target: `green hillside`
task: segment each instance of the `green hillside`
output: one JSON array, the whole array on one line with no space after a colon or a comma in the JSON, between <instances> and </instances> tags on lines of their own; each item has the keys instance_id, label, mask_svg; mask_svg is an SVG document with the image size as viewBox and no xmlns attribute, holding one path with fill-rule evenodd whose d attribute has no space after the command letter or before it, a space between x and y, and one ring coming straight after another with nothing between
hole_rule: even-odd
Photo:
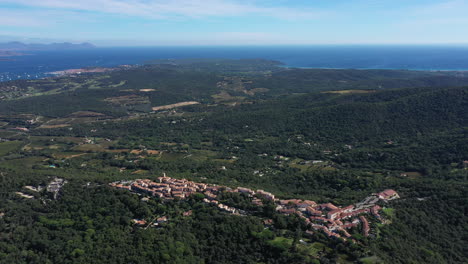
<instances>
[{"instance_id":1,"label":"green hillside","mask_svg":"<svg viewBox=\"0 0 468 264\"><path fill-rule=\"evenodd\" d=\"M465 247L467 216L468 104L467 95L468 79L451 72L422 72L414 71L285 69L273 62L261 60L232 61L220 60L154 61L149 65L99 74L68 76L43 80L22 80L0 84L0 158L0 263L467 263L468 257ZM236 188L240 186L272 192L280 199L305 199L342 206L356 203L373 193L388 189L395 189L402 198L381 203L383 222L370 218L371 235L365 237L360 231L361 226L348 229L355 241L334 239L319 231L307 234L307 224L299 216L279 214L273 203L264 200L262 207L253 207L249 196L226 192L220 196L223 203L249 211L247 215L232 215L206 204L199 193L184 199L165 200L153 197L147 200L141 195L108 186L111 182L146 178L154 180L165 172L170 177ZM44 187L56 177L68 180L56 197ZM170 220L158 227L139 227L133 220L153 221L164 216ZM264 224L265 219L271 219L273 224Z\"/></svg>"}]
</instances>

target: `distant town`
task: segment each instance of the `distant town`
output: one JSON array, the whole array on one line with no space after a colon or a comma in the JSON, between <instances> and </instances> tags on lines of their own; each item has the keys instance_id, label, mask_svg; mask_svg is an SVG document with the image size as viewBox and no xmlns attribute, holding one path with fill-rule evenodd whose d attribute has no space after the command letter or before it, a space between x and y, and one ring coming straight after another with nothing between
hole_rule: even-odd
<instances>
[{"instance_id":1,"label":"distant town","mask_svg":"<svg viewBox=\"0 0 468 264\"><path fill-rule=\"evenodd\" d=\"M375 221L379 223L385 223L385 219L380 215L382 208L376 203L379 201L387 202L399 198L398 192L388 189L379 193L375 193L367 197L362 201L358 203L344 207L340 207L330 203L318 204L312 200L289 199L287 200L277 199L274 194L261 190L253 190L248 188L238 187L234 189L228 187L195 182L184 179L175 179L164 175L163 177L158 177L156 182L149 179L140 179L133 181L121 181L110 183L112 187L123 189L140 194L147 195L160 198L164 200L185 199L193 194L200 193L204 195L203 201L208 204L211 204L228 213L239 215L243 215L247 214L245 211L223 204L218 200L219 193L226 192L241 193L246 195L252 199L252 203L257 206L263 206L264 202L271 201L276 205L276 211L281 214L286 215L291 215L295 214L304 220L308 227L307 233L322 232L328 236L343 240L351 239L351 241L356 241L348 231L350 228L359 228L363 236L367 237L371 233L370 222ZM162 223L168 221L167 217L161 217L150 223L141 219L134 219L134 223L141 226L157 226ZM272 219L265 219L263 222L266 227L270 227L274 224ZM192 211L187 211L184 215L190 215Z\"/></svg>"}]
</instances>

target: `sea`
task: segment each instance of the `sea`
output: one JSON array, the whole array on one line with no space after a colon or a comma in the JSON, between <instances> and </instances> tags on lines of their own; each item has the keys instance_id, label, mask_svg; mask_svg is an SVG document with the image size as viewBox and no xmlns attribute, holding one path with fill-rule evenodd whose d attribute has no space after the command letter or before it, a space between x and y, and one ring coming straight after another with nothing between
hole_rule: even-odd
<instances>
[{"instance_id":1,"label":"sea","mask_svg":"<svg viewBox=\"0 0 468 264\"><path fill-rule=\"evenodd\" d=\"M28 55L11 57L6 61L0 59L0 82L19 79L32 79L48 77L50 72L71 69L87 67L111 67L121 65L141 65L152 59L211 58L241 59L250 58L260 58L280 61L287 67L311 68L350 69L396 69L442 71L468 71L468 45L437 46L433 45L339 45L315 45L313 46L201 46L153 47L102 47L93 49L79 50L39 51L27 51Z\"/></svg>"}]
</instances>

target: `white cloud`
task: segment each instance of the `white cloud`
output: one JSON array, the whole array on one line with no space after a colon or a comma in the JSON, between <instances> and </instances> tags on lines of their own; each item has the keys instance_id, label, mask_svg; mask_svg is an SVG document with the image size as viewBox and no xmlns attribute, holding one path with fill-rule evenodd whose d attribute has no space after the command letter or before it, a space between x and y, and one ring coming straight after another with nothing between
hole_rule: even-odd
<instances>
[{"instance_id":1,"label":"white cloud","mask_svg":"<svg viewBox=\"0 0 468 264\"><path fill-rule=\"evenodd\" d=\"M466 15L468 4L468 2L464 0L452 0L448 1L444 1L437 3L421 6L415 10L415 14L428 15L435 15L439 16L452 15Z\"/></svg>"},{"instance_id":2,"label":"white cloud","mask_svg":"<svg viewBox=\"0 0 468 264\"><path fill-rule=\"evenodd\" d=\"M468 26L468 18L466 14L468 10L468 1L452 0L448 1L442 1L437 3L421 5L405 11L405 17L395 23L396 35L403 39L410 39L416 42L431 43L467 43L467 38L465 33Z\"/></svg>"},{"instance_id":3,"label":"white cloud","mask_svg":"<svg viewBox=\"0 0 468 264\"><path fill-rule=\"evenodd\" d=\"M316 18L322 16L324 12L312 10L283 7L262 6L254 1L242 1L242 2L230 0L130 0L81 0L77 1L55 0L0 0L0 3L20 4L26 6L54 9L76 10L142 17L152 19L162 19L183 17L194 18L228 16L259 15L285 19L307 19Z\"/></svg>"},{"instance_id":4,"label":"white cloud","mask_svg":"<svg viewBox=\"0 0 468 264\"><path fill-rule=\"evenodd\" d=\"M40 17L35 16L31 16L27 15L23 12L14 11L8 10L1 10L0 8L0 25L2 26L15 27L37 27L44 26L44 21L39 18Z\"/></svg>"}]
</instances>

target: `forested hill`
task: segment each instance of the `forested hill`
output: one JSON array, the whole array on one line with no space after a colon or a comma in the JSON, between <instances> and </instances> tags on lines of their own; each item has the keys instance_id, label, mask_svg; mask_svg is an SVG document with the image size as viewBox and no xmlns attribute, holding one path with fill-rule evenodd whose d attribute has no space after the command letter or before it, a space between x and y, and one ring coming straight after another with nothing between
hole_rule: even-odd
<instances>
[{"instance_id":1,"label":"forested hill","mask_svg":"<svg viewBox=\"0 0 468 264\"><path fill-rule=\"evenodd\" d=\"M298 263L467 263L466 239L468 170L468 79L463 72L426 72L412 71L292 69L279 67L276 62L261 60L164 60L140 67L124 67L97 74L77 74L41 80L22 80L0 83L0 263ZM382 215L369 217L370 233L363 233L364 223L347 229L352 238L336 239L319 230L308 232L307 223L295 214L280 214L272 203L262 199L262 206L253 206L253 196L227 192L220 194L220 202L247 212L244 216L230 215L203 201L204 195L193 195L185 199L165 200L152 196L110 187L111 182L141 179L155 180L164 173L173 178L232 187L246 187L271 192L281 199L305 199L344 206L362 201L370 194L389 189L396 190L402 199L379 203ZM140 226L141 222L152 223L159 219L166 219L156 226ZM57 189L57 181L65 184Z\"/></svg>"},{"instance_id":2,"label":"forested hill","mask_svg":"<svg viewBox=\"0 0 468 264\"><path fill-rule=\"evenodd\" d=\"M397 88L432 87L442 87L467 86L468 76L466 72L438 72L395 70L364 70L344 69L340 70L332 69L290 69L272 73L271 76L260 78L253 83L257 87L267 87L277 93L294 92L292 93L332 90L361 89L367 90Z\"/></svg>"},{"instance_id":3,"label":"forested hill","mask_svg":"<svg viewBox=\"0 0 468 264\"><path fill-rule=\"evenodd\" d=\"M465 112L468 106L467 94L468 88L462 88L389 90L364 94L339 95L329 94L310 94L275 100L253 105L245 105L217 116L213 123L214 129L225 129L227 133L237 133L247 124L250 130L275 133L284 132L295 134L304 134L308 137L345 141L360 141L378 137L385 138L405 137L415 135L419 133L434 133L462 127L468 124L468 117ZM222 122L228 120L231 122Z\"/></svg>"},{"instance_id":4,"label":"forested hill","mask_svg":"<svg viewBox=\"0 0 468 264\"><path fill-rule=\"evenodd\" d=\"M243 102L255 102L261 99L272 99L279 96L326 91L343 91L352 90L353 93L402 88L429 87L457 87L468 86L468 77L465 72L435 72L388 70L338 70L281 68L275 62L264 60L163 60L154 64L138 67L122 68L104 73L73 75L41 80L19 80L0 83L0 112L12 114L34 113L52 117L66 116L81 110L101 112L113 116L124 116L128 111L135 113L150 112L152 107L188 101L229 104Z\"/></svg>"}]
</instances>

